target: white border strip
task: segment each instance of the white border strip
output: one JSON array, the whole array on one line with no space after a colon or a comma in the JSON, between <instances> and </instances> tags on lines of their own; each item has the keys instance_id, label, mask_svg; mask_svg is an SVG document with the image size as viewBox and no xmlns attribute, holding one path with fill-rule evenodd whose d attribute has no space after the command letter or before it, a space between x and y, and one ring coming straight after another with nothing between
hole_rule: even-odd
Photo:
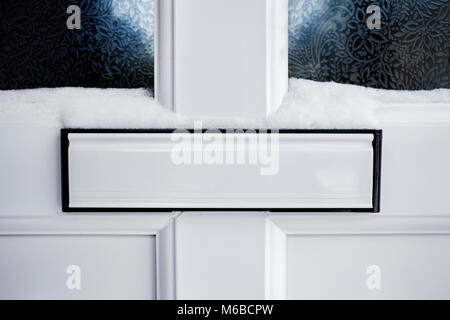
<instances>
[{"instance_id":1,"label":"white border strip","mask_svg":"<svg viewBox=\"0 0 450 320\"><path fill-rule=\"evenodd\" d=\"M379 106L375 114L380 125L402 125L400 126L409 125L446 125L450 124L450 102L437 102L435 103L387 103Z\"/></svg>"}]
</instances>

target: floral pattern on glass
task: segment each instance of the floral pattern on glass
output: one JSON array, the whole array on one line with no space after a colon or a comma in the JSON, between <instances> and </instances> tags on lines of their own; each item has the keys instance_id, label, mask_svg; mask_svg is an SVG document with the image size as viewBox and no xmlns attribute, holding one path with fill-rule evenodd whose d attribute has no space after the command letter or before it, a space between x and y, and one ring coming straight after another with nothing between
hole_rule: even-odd
<instances>
[{"instance_id":1,"label":"floral pattern on glass","mask_svg":"<svg viewBox=\"0 0 450 320\"><path fill-rule=\"evenodd\" d=\"M154 83L154 0L0 0L0 89L11 89L45 87L79 86L88 87L118 87L123 88L146 87L153 91ZM66 9L71 5L80 6L81 18L81 29L69 30L66 23L70 16Z\"/></svg>"},{"instance_id":2,"label":"floral pattern on glass","mask_svg":"<svg viewBox=\"0 0 450 320\"><path fill-rule=\"evenodd\" d=\"M450 88L449 78L450 42L450 2L446 0L404 0L400 1L380 0L289 0L289 77L303 78L321 81L332 81L378 88L412 90L442 88ZM376 5L380 8L381 28L370 30L366 22L371 13L366 10L371 5Z\"/></svg>"}]
</instances>

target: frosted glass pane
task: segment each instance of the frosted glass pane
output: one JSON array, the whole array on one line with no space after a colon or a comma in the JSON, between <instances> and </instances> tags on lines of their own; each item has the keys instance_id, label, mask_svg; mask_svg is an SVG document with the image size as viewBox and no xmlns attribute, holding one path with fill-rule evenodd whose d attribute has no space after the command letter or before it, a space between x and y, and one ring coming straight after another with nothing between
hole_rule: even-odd
<instances>
[{"instance_id":1,"label":"frosted glass pane","mask_svg":"<svg viewBox=\"0 0 450 320\"><path fill-rule=\"evenodd\" d=\"M146 87L152 90L154 85L154 0L81 0L75 1L43 0L1 0L0 5L0 89L11 89L45 87L79 86L88 87ZM70 8L69 5L78 5L79 14Z\"/></svg>"},{"instance_id":2,"label":"frosted glass pane","mask_svg":"<svg viewBox=\"0 0 450 320\"><path fill-rule=\"evenodd\" d=\"M413 0L393 1L383 0L379 1L367 0L289 0L289 77L303 78L320 81L331 81L390 89L420 89L449 88L449 54L448 47L450 43L449 6L448 0L433 0L425 1Z\"/></svg>"}]
</instances>

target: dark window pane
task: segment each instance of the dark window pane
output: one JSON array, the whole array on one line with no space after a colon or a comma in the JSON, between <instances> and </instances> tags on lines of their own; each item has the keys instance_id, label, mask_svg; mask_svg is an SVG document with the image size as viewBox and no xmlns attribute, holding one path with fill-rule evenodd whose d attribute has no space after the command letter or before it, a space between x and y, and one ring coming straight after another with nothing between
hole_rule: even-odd
<instances>
[{"instance_id":1,"label":"dark window pane","mask_svg":"<svg viewBox=\"0 0 450 320\"><path fill-rule=\"evenodd\" d=\"M154 0L9 0L0 0L0 89L73 86L96 87L119 87L124 88L141 87L154 88ZM72 4L80 7L80 29L68 29L67 22L73 14L67 12L67 8Z\"/></svg>"},{"instance_id":2,"label":"dark window pane","mask_svg":"<svg viewBox=\"0 0 450 320\"><path fill-rule=\"evenodd\" d=\"M380 1L368 0L289 0L289 77L303 78L321 81L333 81L389 89L420 89L449 88L450 30L450 2L446 0L406 0L396 1L384 0ZM372 19L374 12L367 9L371 4L379 7L381 26L374 28Z\"/></svg>"}]
</instances>

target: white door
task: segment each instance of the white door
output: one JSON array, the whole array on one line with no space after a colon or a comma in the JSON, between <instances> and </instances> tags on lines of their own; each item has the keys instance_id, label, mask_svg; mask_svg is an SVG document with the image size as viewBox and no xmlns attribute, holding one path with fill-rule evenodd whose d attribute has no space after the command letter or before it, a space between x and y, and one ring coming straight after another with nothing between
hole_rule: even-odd
<instances>
[{"instance_id":1,"label":"white door","mask_svg":"<svg viewBox=\"0 0 450 320\"><path fill-rule=\"evenodd\" d=\"M450 210L448 193L450 189L449 169L450 157L448 138L450 134L449 117L443 117L439 110L417 108L429 116L425 119L413 115L406 109L386 110L379 116L383 121L383 154L381 188L381 213L233 212L185 212L177 219L177 298L232 298L333 299L450 299Z\"/></svg>"}]
</instances>

